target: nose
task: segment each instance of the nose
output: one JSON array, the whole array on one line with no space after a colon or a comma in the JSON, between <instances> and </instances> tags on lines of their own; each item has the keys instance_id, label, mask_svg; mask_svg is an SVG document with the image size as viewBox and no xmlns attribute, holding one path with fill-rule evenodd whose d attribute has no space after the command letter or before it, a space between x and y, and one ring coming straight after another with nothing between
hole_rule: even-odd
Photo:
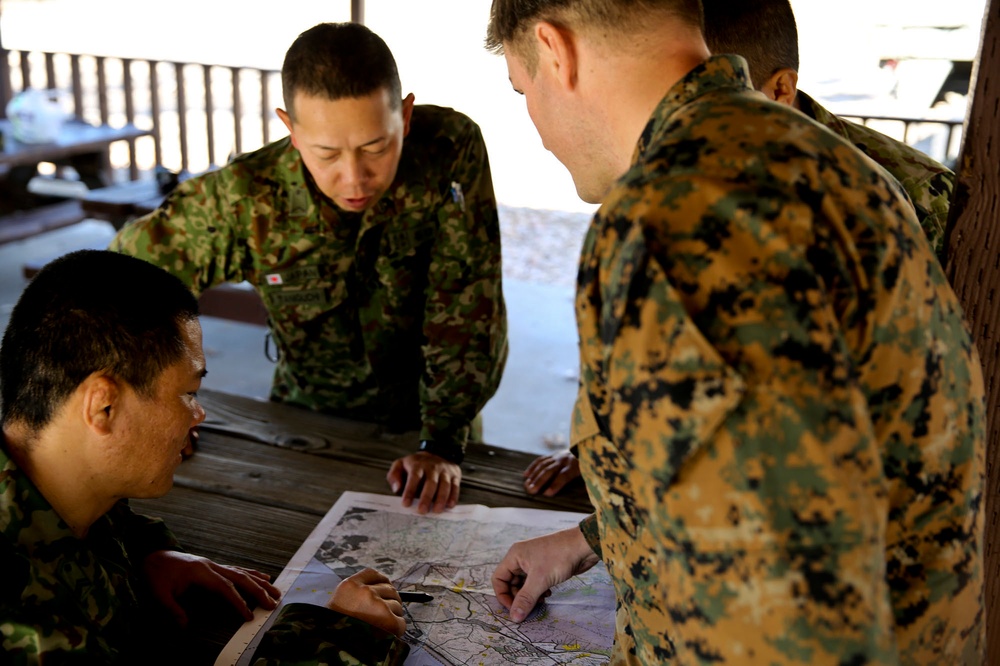
<instances>
[{"instance_id":1,"label":"nose","mask_svg":"<svg viewBox=\"0 0 1000 666\"><path fill-rule=\"evenodd\" d=\"M204 409L199 402L195 399L194 405L194 409L192 423L192 428L202 423L206 418L206 413Z\"/></svg>"},{"instance_id":2,"label":"nose","mask_svg":"<svg viewBox=\"0 0 1000 666\"><path fill-rule=\"evenodd\" d=\"M361 188L366 182L368 178L368 170L362 159L356 156L351 156L343 161L342 167L341 178L344 185L353 188Z\"/></svg>"}]
</instances>

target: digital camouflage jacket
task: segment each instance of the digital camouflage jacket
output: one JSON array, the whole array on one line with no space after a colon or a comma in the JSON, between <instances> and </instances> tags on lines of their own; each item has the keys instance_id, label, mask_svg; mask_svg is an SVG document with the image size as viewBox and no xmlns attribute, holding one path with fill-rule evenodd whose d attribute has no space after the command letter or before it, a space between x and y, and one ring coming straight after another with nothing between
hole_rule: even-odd
<instances>
[{"instance_id":1,"label":"digital camouflage jacket","mask_svg":"<svg viewBox=\"0 0 1000 666\"><path fill-rule=\"evenodd\" d=\"M42 664L99 664L106 666L169 662L170 657L152 654L163 650L165 630L159 636L137 575L144 556L157 550L179 548L162 521L135 514L123 500L91 527L86 538L78 539L0 445L0 560L3 566L0 589L0 664L31 666ZM311 604L291 604L283 608L255 655L254 666L337 666L390 665L403 662L409 647L365 622Z\"/></svg>"},{"instance_id":2,"label":"digital camouflage jacket","mask_svg":"<svg viewBox=\"0 0 1000 666\"><path fill-rule=\"evenodd\" d=\"M151 261L178 276L197 293L225 282L249 281L261 296L269 314L270 331L279 351L271 399L351 418L384 424L393 430L421 429L421 438L463 447L471 422L498 387L507 352L505 303L502 294L499 226L486 148L477 124L456 111L432 106L415 106L394 184L375 206L361 214L343 213L317 190L288 138L279 140L216 171L180 184L159 210L122 228L111 248Z\"/></svg>"},{"instance_id":3,"label":"digital camouflage jacket","mask_svg":"<svg viewBox=\"0 0 1000 666\"><path fill-rule=\"evenodd\" d=\"M955 184L955 175L951 170L918 150L868 127L847 121L831 113L806 94L800 91L796 94L799 110L856 146L873 160L888 171L905 189L916 211L918 220L929 240L932 248L943 265L945 260L945 235L950 204Z\"/></svg>"},{"instance_id":4,"label":"digital camouflage jacket","mask_svg":"<svg viewBox=\"0 0 1000 666\"><path fill-rule=\"evenodd\" d=\"M610 571L620 603L613 663L672 664L979 664L984 638L982 591L984 396L980 363L960 307L902 191L853 146L792 109L765 100L751 90L743 58L720 55L693 70L666 93L642 134L630 168L614 186L593 220L582 250L576 305L582 358L581 393L574 421L574 441L596 514L580 526Z\"/></svg>"}]
</instances>

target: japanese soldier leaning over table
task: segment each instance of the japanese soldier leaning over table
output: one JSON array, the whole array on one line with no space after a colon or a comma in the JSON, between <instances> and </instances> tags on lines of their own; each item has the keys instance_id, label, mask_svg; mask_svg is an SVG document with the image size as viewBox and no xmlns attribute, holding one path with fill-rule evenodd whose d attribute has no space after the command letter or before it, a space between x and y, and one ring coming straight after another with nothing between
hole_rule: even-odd
<instances>
[{"instance_id":1,"label":"japanese soldier leaning over table","mask_svg":"<svg viewBox=\"0 0 1000 666\"><path fill-rule=\"evenodd\" d=\"M742 56L711 56L703 37L699 0L493 0L487 43L506 57L509 75L546 147L567 167L583 200L600 204L582 247L576 301L581 357L581 388L573 425L573 440L595 512L577 527L514 544L493 573L496 597L520 622L551 587L603 560L615 587L618 605L613 664L980 664L985 646L983 543L985 405L982 369L961 308L900 185L848 142L807 117L754 91Z\"/></svg>"},{"instance_id":2,"label":"japanese soldier leaning over table","mask_svg":"<svg viewBox=\"0 0 1000 666\"><path fill-rule=\"evenodd\" d=\"M0 563L0 662L6 665L73 664L123 665L181 662L172 652L179 631L161 617L168 613L185 626L184 592L198 586L218 594L247 620L253 616L241 592L266 608L274 608L279 593L261 572L216 563L184 552L162 521L132 513L127 499L159 497L169 491L191 428L206 418L196 393L206 372L196 298L178 279L144 261L107 251L83 250L49 263L27 286L13 310L0 349ZM399 663L408 649L397 637L406 629L398 594L386 577L368 568L344 580L335 590L328 607L292 603L283 609L255 656L254 665L313 664L351 665Z\"/></svg>"},{"instance_id":3,"label":"japanese soldier leaning over table","mask_svg":"<svg viewBox=\"0 0 1000 666\"><path fill-rule=\"evenodd\" d=\"M394 462L386 478L408 506L419 491L419 509L441 511L457 503L464 447L482 409L499 384L507 353L505 306L502 293L499 226L486 148L478 126L466 116L447 108L415 105L412 93L403 99L395 61L384 41L362 25L322 23L301 34L287 51L282 70L285 110L277 110L291 135L235 160L224 168L180 184L159 210L122 228L110 247L152 262L179 276L196 294L224 282L250 281L262 297L278 354L271 399L348 418L379 423L391 431L420 430L421 450Z\"/></svg>"}]
</instances>

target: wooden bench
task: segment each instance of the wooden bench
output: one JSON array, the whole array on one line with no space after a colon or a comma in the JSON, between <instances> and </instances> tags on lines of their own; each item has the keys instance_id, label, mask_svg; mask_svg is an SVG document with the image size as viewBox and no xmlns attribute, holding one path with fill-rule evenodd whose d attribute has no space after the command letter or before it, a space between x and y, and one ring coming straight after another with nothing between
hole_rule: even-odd
<instances>
[{"instance_id":1,"label":"wooden bench","mask_svg":"<svg viewBox=\"0 0 1000 666\"><path fill-rule=\"evenodd\" d=\"M44 205L40 207L17 211L0 217L0 244L12 242L29 238L35 235L81 222L86 216L78 200L70 200L57 203Z\"/></svg>"}]
</instances>

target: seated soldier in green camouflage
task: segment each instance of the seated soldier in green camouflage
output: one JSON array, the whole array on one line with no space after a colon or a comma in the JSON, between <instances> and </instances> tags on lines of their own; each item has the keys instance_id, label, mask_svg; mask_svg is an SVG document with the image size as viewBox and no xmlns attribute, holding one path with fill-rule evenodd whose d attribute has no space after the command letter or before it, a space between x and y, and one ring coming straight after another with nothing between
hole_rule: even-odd
<instances>
[{"instance_id":1,"label":"seated soldier in green camouflage","mask_svg":"<svg viewBox=\"0 0 1000 666\"><path fill-rule=\"evenodd\" d=\"M89 250L73 253L46 266L26 288L12 313L0 349L0 390L2 394L0 453L0 649L3 664L150 664L150 645L158 652L168 650L169 629L156 621L165 610L183 625L188 621L179 597L192 585L221 595L247 620L253 616L240 590L266 608L274 608L279 593L260 572L220 564L183 552L162 522L131 512L127 498L159 497L169 490L190 430L206 417L195 395L206 372L196 300L180 281L146 262L111 252ZM335 591L329 608L293 603L282 612L258 654L257 663L391 663L407 651L397 637L406 629L398 594L385 577L370 569L345 580Z\"/></svg>"},{"instance_id":2,"label":"seated soldier in green camouflage","mask_svg":"<svg viewBox=\"0 0 1000 666\"><path fill-rule=\"evenodd\" d=\"M955 177L951 170L914 148L870 128L841 119L827 110L806 94L797 90L798 42L796 23L788 0L703 0L706 42L713 53L733 53L741 55L747 60L753 84L771 99L793 107L852 143L892 175L907 192L925 234L943 267L945 258L944 237ZM569 450L537 457L524 473L526 491L531 494L555 495L580 474L578 460Z\"/></svg>"},{"instance_id":3,"label":"seated soldier in green camouflage","mask_svg":"<svg viewBox=\"0 0 1000 666\"><path fill-rule=\"evenodd\" d=\"M180 184L160 209L120 230L111 248L151 261L180 277L196 294L219 283L249 281L263 298L278 355L271 396L272 400L382 425L392 431L420 430L420 450L393 463L387 480L408 507L419 493L419 510L442 511L458 502L464 446L483 406L497 389L507 354L505 303L502 296L499 227L486 148L477 124L452 109L415 104L412 93L403 98L395 61L386 44L364 26L350 23L317 25L301 34L287 51L282 70L285 109L277 112L291 134L213 172Z\"/></svg>"}]
</instances>

